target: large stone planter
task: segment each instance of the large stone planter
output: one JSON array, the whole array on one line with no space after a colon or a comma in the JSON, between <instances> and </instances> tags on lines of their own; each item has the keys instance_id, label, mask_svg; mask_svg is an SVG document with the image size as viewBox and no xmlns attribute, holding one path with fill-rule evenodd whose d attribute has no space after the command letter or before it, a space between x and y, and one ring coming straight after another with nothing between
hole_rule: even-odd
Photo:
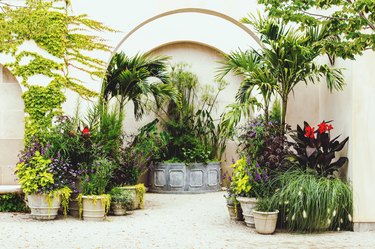
<instances>
[{"instance_id":1,"label":"large stone planter","mask_svg":"<svg viewBox=\"0 0 375 249\"><path fill-rule=\"evenodd\" d=\"M257 199L255 198L241 197L237 197L237 200L240 202L243 213L243 216L245 220L246 225L253 228L255 227L254 217L253 214L253 210L257 202Z\"/></svg>"},{"instance_id":2,"label":"large stone planter","mask_svg":"<svg viewBox=\"0 0 375 249\"><path fill-rule=\"evenodd\" d=\"M91 221L103 221L105 217L105 197L101 196L82 196L82 216L84 220Z\"/></svg>"},{"instance_id":3,"label":"large stone planter","mask_svg":"<svg viewBox=\"0 0 375 249\"><path fill-rule=\"evenodd\" d=\"M258 233L263 234L270 234L274 233L276 227L278 215L279 211L277 210L274 212L262 212L254 210L253 211L254 218L255 224L255 228Z\"/></svg>"},{"instance_id":4,"label":"large stone planter","mask_svg":"<svg viewBox=\"0 0 375 249\"><path fill-rule=\"evenodd\" d=\"M217 191L221 189L220 183L221 175L221 167L220 162L215 162L206 164L200 163L194 163L187 165L184 163L160 163L150 170L150 191L157 193L172 193L176 194L187 193L201 193Z\"/></svg>"},{"instance_id":5,"label":"large stone planter","mask_svg":"<svg viewBox=\"0 0 375 249\"><path fill-rule=\"evenodd\" d=\"M42 220L51 220L56 218L61 202L61 197L60 195L56 196L52 199L49 202L48 197L46 194L35 194L33 195L28 195L27 198L28 201L28 205L31 211L31 216L33 219Z\"/></svg>"}]
</instances>

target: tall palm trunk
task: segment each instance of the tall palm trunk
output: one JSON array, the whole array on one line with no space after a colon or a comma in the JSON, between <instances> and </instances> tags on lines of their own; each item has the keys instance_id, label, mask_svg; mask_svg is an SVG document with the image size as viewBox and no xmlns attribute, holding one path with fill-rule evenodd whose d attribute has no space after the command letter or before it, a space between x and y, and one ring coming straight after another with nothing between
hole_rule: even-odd
<instances>
[{"instance_id":1,"label":"tall palm trunk","mask_svg":"<svg viewBox=\"0 0 375 249\"><path fill-rule=\"evenodd\" d=\"M288 99L288 95L284 96L282 96L282 107L281 120L280 129L283 135L285 134L286 119L287 103Z\"/></svg>"}]
</instances>

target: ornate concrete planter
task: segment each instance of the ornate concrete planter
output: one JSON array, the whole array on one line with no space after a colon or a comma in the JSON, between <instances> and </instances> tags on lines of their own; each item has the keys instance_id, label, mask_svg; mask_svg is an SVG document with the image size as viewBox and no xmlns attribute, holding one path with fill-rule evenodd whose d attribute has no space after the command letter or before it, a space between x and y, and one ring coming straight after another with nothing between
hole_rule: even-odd
<instances>
[{"instance_id":1,"label":"ornate concrete planter","mask_svg":"<svg viewBox=\"0 0 375 249\"><path fill-rule=\"evenodd\" d=\"M33 219L42 220L51 220L56 218L57 217L57 213L61 203L61 196L59 195L48 201L48 198L46 194L35 194L31 195L28 195L27 198L29 207L31 211L31 216Z\"/></svg>"},{"instance_id":2,"label":"ornate concrete planter","mask_svg":"<svg viewBox=\"0 0 375 249\"><path fill-rule=\"evenodd\" d=\"M151 178L150 180L151 184L150 191L157 193L173 193L177 194L184 193L201 193L217 191L221 189L220 183L221 169L220 162L214 162L206 165L202 163L193 163L188 166L184 163L160 163L150 170Z\"/></svg>"},{"instance_id":3,"label":"ornate concrete planter","mask_svg":"<svg viewBox=\"0 0 375 249\"><path fill-rule=\"evenodd\" d=\"M82 216L84 220L89 221L103 221L105 217L106 211L106 207L107 203L106 202L106 198L107 197L98 195L96 196L82 196L82 208L83 214Z\"/></svg>"}]
</instances>

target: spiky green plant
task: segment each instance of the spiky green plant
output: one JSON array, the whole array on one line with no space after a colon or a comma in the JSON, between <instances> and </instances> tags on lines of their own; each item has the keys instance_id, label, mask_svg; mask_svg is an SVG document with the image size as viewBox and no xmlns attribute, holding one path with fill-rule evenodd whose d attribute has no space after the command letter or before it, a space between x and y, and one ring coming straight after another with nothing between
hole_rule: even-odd
<instances>
[{"instance_id":1,"label":"spiky green plant","mask_svg":"<svg viewBox=\"0 0 375 249\"><path fill-rule=\"evenodd\" d=\"M307 232L320 232L328 230L352 230L352 214L353 210L352 191L350 185L339 179L330 179L301 171L297 170L286 172L277 178L280 187L272 197L272 205L274 209L280 210L280 217L279 221L281 226L286 228L290 231Z\"/></svg>"}]
</instances>

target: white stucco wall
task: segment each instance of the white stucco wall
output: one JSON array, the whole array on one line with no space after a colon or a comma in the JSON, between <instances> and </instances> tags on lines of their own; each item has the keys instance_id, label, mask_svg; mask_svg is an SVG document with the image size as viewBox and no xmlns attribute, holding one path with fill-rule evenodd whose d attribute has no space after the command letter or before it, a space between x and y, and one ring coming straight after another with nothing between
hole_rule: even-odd
<instances>
[{"instance_id":1,"label":"white stucco wall","mask_svg":"<svg viewBox=\"0 0 375 249\"><path fill-rule=\"evenodd\" d=\"M155 52L168 54L173 56L175 60L185 60L192 63L200 77L211 77L215 63L209 60L217 57L215 49L227 52L237 48L246 49L251 46L258 46L251 31L236 21L250 13L254 13L262 8L253 0L227 0L223 1L211 0L157 0L151 1L147 0L129 1L110 0L104 1L72 0L74 14L87 14L92 18L120 31L116 33L105 33L104 37L112 47L122 50L131 55L139 51L144 52L156 49ZM351 137L347 151L350 158L350 163L348 173L354 189L355 211L354 220L358 222L375 222L375 195L371 194L375 186L373 179L375 175L375 159L373 151L375 150L375 135L370 131L375 120L375 101L372 95L375 89L373 73L375 57L374 52L368 52L363 56L358 57L356 61L344 61L338 60L335 66L347 68L344 73L347 84L346 89L342 92L330 94L327 90L324 83L306 86L302 83L296 88L295 96L290 96L287 121L294 126L304 120L316 125L319 121L333 119L335 128L333 133ZM77 95L67 91L68 101L64 105L65 112L72 113L76 105ZM90 78L79 77L86 82L89 89L100 90L100 82L93 82ZM187 41L202 43L208 45L199 48L189 45L183 47L181 42L174 45L165 44ZM109 53L96 53L102 60L109 61L111 56ZM22 125L22 121L9 120L7 125L13 126ZM1 101L0 111L9 108L5 101ZM35 77L35 82L41 83L46 79ZM18 96L22 93L19 88L13 93ZM125 129L134 129L134 125L125 125ZM235 89L232 87L228 96L233 96ZM32 48L33 44L25 44L26 48ZM0 62L4 63L8 58L2 57ZM4 146L0 145L0 151L5 151ZM2 177L7 174L0 170ZM129 116L129 124L133 122Z\"/></svg>"}]
</instances>

